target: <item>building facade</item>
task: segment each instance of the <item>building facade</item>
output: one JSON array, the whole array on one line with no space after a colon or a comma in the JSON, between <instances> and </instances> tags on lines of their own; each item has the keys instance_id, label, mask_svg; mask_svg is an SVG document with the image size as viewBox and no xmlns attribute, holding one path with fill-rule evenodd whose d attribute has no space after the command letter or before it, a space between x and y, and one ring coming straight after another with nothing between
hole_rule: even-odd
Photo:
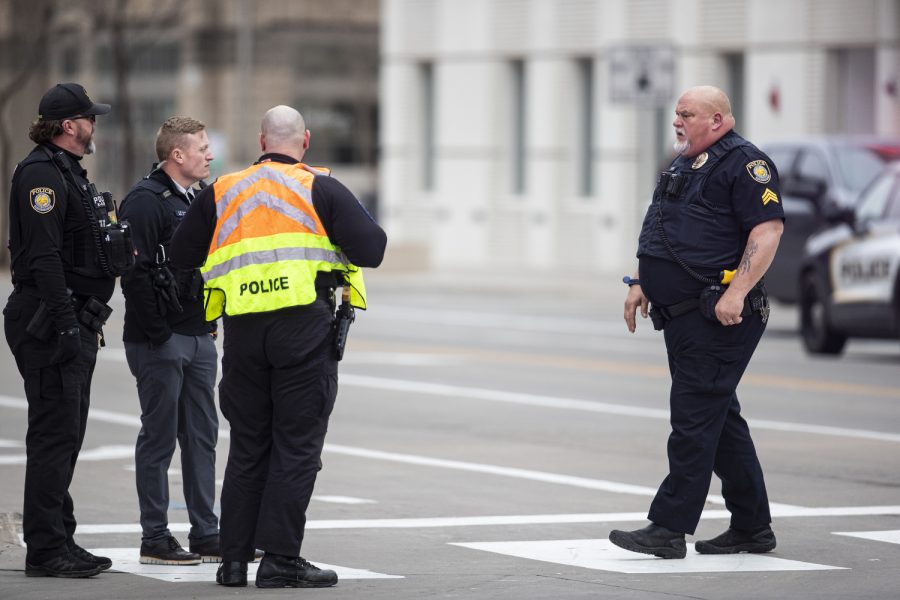
<instances>
[{"instance_id":1,"label":"building facade","mask_svg":"<svg viewBox=\"0 0 900 600\"><path fill-rule=\"evenodd\" d=\"M701 84L715 84L730 93L739 132L757 143L788 136L825 133L900 133L900 0L436 0L382 0L380 211L395 250L421 257L426 266L548 269L576 273L633 268L637 234L659 169L671 156L673 107L682 89Z\"/></svg>"},{"instance_id":2,"label":"building facade","mask_svg":"<svg viewBox=\"0 0 900 600\"><path fill-rule=\"evenodd\" d=\"M11 100L3 117L12 142L11 167L33 146L27 137L28 125L36 116L38 98L60 80L82 82L95 101L111 103L114 109L97 124L97 154L85 161L94 181L119 199L155 161L155 135L164 118L181 113L205 121L216 158L212 166L213 176L246 166L259 156L258 131L263 113L276 104L292 105L303 112L312 135L308 162L332 167L336 175L373 208L376 192L379 0L304 0L300 2L265 0L33 0L34 10L48 7L50 18L36 30L21 31L26 0L0 0L0 45L4 50L1 75L7 82L24 59L22 38L40 39L47 48L47 57ZM128 159L129 139L134 155Z\"/></svg>"}]
</instances>

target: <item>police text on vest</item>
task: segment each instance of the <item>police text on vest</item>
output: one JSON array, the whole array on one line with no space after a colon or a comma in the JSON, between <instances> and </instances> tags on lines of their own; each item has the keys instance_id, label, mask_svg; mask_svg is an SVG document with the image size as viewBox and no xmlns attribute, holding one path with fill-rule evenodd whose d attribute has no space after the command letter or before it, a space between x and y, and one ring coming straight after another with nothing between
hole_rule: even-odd
<instances>
[{"instance_id":1,"label":"police text on vest","mask_svg":"<svg viewBox=\"0 0 900 600\"><path fill-rule=\"evenodd\" d=\"M257 294L289 289L288 281L288 277L283 276L276 278L272 278L265 280L246 282L240 284L240 296L247 292L253 294Z\"/></svg>"}]
</instances>

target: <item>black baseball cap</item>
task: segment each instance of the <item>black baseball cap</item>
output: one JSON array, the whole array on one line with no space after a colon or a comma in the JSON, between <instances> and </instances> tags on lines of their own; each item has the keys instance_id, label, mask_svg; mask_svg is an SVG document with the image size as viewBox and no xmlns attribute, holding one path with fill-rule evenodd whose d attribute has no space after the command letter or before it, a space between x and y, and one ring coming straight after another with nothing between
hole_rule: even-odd
<instances>
[{"instance_id":1,"label":"black baseball cap","mask_svg":"<svg viewBox=\"0 0 900 600\"><path fill-rule=\"evenodd\" d=\"M111 108L109 104L94 103L88 95L83 86L76 83L60 83L55 86L45 93L39 104L39 119L44 120L60 120L80 116L100 115L108 113Z\"/></svg>"}]
</instances>

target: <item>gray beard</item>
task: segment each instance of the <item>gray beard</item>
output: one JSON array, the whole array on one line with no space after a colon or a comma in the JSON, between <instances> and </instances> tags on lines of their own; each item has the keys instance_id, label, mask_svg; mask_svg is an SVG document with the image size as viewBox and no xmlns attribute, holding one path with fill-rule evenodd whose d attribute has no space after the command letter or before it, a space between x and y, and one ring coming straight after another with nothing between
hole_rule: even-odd
<instances>
[{"instance_id":1,"label":"gray beard","mask_svg":"<svg viewBox=\"0 0 900 600\"><path fill-rule=\"evenodd\" d=\"M689 150L690 146L690 142L686 140L684 141L674 141L673 148L677 154L684 155Z\"/></svg>"},{"instance_id":2,"label":"gray beard","mask_svg":"<svg viewBox=\"0 0 900 600\"><path fill-rule=\"evenodd\" d=\"M84 151L85 155L89 155L92 154L96 151L96 147L94 142L92 138L85 147Z\"/></svg>"}]
</instances>

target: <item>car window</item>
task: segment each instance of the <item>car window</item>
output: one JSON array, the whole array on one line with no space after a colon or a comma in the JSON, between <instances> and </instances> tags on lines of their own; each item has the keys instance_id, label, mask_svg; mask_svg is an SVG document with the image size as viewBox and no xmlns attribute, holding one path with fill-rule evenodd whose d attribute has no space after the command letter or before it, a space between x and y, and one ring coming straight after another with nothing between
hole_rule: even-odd
<instances>
[{"instance_id":1,"label":"car window","mask_svg":"<svg viewBox=\"0 0 900 600\"><path fill-rule=\"evenodd\" d=\"M858 192L871 182L883 169L886 161L876 152L866 147L837 146L835 149L838 159L837 163L843 180L847 188Z\"/></svg>"},{"instance_id":2,"label":"car window","mask_svg":"<svg viewBox=\"0 0 900 600\"><path fill-rule=\"evenodd\" d=\"M896 174L886 174L879 178L868 188L864 191L856 212L856 218L858 222L863 222L875 219L880 219L885 215L889 200L896 186L897 178Z\"/></svg>"},{"instance_id":3,"label":"car window","mask_svg":"<svg viewBox=\"0 0 900 600\"><path fill-rule=\"evenodd\" d=\"M830 184L831 180L829 173L827 162L822 154L816 150L806 149L801 154L797 166L798 175L804 178L820 180Z\"/></svg>"},{"instance_id":4,"label":"car window","mask_svg":"<svg viewBox=\"0 0 900 600\"><path fill-rule=\"evenodd\" d=\"M779 175L782 179L788 176L791 171L796 151L790 148L780 148L768 148L766 152L772 161Z\"/></svg>"},{"instance_id":5,"label":"car window","mask_svg":"<svg viewBox=\"0 0 900 600\"><path fill-rule=\"evenodd\" d=\"M890 200L887 215L889 219L900 221L900 174L895 174L895 185Z\"/></svg>"}]
</instances>

